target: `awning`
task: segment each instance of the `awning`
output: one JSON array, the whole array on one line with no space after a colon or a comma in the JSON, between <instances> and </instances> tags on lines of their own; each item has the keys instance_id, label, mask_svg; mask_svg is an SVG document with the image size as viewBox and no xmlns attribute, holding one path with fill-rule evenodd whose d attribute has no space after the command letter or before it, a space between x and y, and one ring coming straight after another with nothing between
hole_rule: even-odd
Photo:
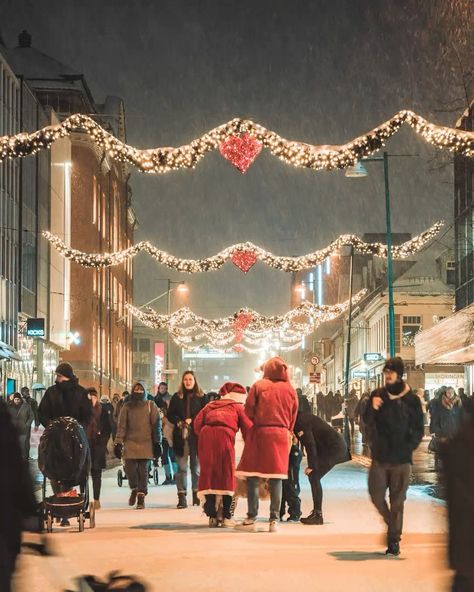
<instances>
[{"instance_id":1,"label":"awning","mask_svg":"<svg viewBox=\"0 0 474 592\"><path fill-rule=\"evenodd\" d=\"M22 359L19 355L14 349L13 347L7 344L2 341L0 341L0 360L4 359L11 360L22 361Z\"/></svg>"},{"instance_id":2,"label":"awning","mask_svg":"<svg viewBox=\"0 0 474 592\"><path fill-rule=\"evenodd\" d=\"M441 321L431 328L420 332L415 338L415 352L416 364L462 364L474 362L474 303Z\"/></svg>"}]
</instances>

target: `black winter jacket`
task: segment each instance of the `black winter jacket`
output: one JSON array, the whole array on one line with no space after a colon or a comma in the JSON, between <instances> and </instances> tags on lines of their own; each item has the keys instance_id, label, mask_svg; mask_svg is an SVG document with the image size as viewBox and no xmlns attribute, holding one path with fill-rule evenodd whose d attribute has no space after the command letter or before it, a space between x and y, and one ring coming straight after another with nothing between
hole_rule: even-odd
<instances>
[{"instance_id":1,"label":"black winter jacket","mask_svg":"<svg viewBox=\"0 0 474 592\"><path fill-rule=\"evenodd\" d=\"M92 415L92 405L87 392L80 384L75 376L73 379L56 384L48 388L39 405L38 412L40 423L46 428L50 421L62 417L71 417L77 420L81 425L86 426L90 422Z\"/></svg>"},{"instance_id":2,"label":"black winter jacket","mask_svg":"<svg viewBox=\"0 0 474 592\"><path fill-rule=\"evenodd\" d=\"M320 418L311 414L298 413L294 429L295 433L304 447L306 451L309 468L316 470L331 467L337 464L345 462L352 458L343 437L327 423Z\"/></svg>"},{"instance_id":3,"label":"black winter jacket","mask_svg":"<svg viewBox=\"0 0 474 592\"><path fill-rule=\"evenodd\" d=\"M367 436L373 459L381 463L394 464L401 464L412 463L412 453L419 445L424 434L424 425L422 407L418 396L406 384L405 389L407 393L392 399L384 386L372 392L365 409L363 418L367 428ZM374 397L382 397L383 404L379 410L374 409L372 403Z\"/></svg>"},{"instance_id":4,"label":"black winter jacket","mask_svg":"<svg viewBox=\"0 0 474 592\"><path fill-rule=\"evenodd\" d=\"M207 399L205 395L200 396L185 391L182 395L175 393L172 397L170 401L167 413L167 419L175 426L173 432L173 447L176 453L180 456L183 454L184 442L182 434L182 430L179 424L189 418L193 420L196 416L207 403ZM191 424L189 434L190 438L194 440L195 436Z\"/></svg>"}]
</instances>

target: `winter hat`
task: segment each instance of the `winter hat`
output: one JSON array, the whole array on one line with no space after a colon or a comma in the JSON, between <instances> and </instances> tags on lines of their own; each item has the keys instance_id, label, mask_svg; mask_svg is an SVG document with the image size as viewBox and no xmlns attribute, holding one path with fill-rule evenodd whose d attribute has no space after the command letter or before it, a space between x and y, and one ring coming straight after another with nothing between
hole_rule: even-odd
<instances>
[{"instance_id":1,"label":"winter hat","mask_svg":"<svg viewBox=\"0 0 474 592\"><path fill-rule=\"evenodd\" d=\"M68 363L67 362L63 362L58 365L56 369L55 374L60 375L64 377L69 379L73 379L74 378L74 374L72 366Z\"/></svg>"},{"instance_id":2,"label":"winter hat","mask_svg":"<svg viewBox=\"0 0 474 592\"><path fill-rule=\"evenodd\" d=\"M222 397L230 393L248 394L246 390L241 384L232 382L225 382L221 387L219 391L219 395Z\"/></svg>"},{"instance_id":3,"label":"winter hat","mask_svg":"<svg viewBox=\"0 0 474 592\"><path fill-rule=\"evenodd\" d=\"M404 371L404 363L401 357L396 357L387 359L385 364L383 370L384 371L388 370L396 372L400 379L403 377Z\"/></svg>"}]
</instances>

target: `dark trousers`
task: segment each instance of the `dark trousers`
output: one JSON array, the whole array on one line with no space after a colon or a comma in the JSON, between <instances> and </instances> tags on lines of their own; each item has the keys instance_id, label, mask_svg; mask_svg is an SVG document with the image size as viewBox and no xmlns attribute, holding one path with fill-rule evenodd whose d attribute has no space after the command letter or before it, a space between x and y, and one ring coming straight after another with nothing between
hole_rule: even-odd
<instances>
[{"instance_id":1,"label":"dark trousers","mask_svg":"<svg viewBox=\"0 0 474 592\"><path fill-rule=\"evenodd\" d=\"M313 511L320 513L322 512L323 490L322 491L321 479L332 469L334 465L325 464L327 465L322 465L317 469L313 469L313 470L308 477L311 487L312 496L313 502Z\"/></svg>"},{"instance_id":2,"label":"dark trousers","mask_svg":"<svg viewBox=\"0 0 474 592\"><path fill-rule=\"evenodd\" d=\"M162 444L162 451L163 449L162 458L162 464L165 470L166 478L172 479L174 475L172 463L175 461L175 457L174 452L172 447L170 447L168 441L163 437Z\"/></svg>"},{"instance_id":3,"label":"dark trousers","mask_svg":"<svg viewBox=\"0 0 474 592\"><path fill-rule=\"evenodd\" d=\"M217 518L217 513L216 500L217 496L214 494L206 494L205 496L206 500L204 504L204 511L206 515L210 518ZM232 516L231 508L232 504L232 496L228 495L223 495L222 498L223 510L223 514L224 518L230 519Z\"/></svg>"},{"instance_id":4,"label":"dark trousers","mask_svg":"<svg viewBox=\"0 0 474 592\"><path fill-rule=\"evenodd\" d=\"M95 500L99 500L100 498L101 489L102 469L91 469L91 474L93 490L93 499Z\"/></svg>"},{"instance_id":5,"label":"dark trousers","mask_svg":"<svg viewBox=\"0 0 474 592\"><path fill-rule=\"evenodd\" d=\"M147 494L148 476L148 459L124 459L124 466L129 483L130 489L136 489L140 493Z\"/></svg>"},{"instance_id":6,"label":"dark trousers","mask_svg":"<svg viewBox=\"0 0 474 592\"><path fill-rule=\"evenodd\" d=\"M11 588L11 582L14 572L17 555L7 546L7 543L4 538L0 535L0 590L3 592L10 592Z\"/></svg>"},{"instance_id":7,"label":"dark trousers","mask_svg":"<svg viewBox=\"0 0 474 592\"><path fill-rule=\"evenodd\" d=\"M474 576L466 576L456 573L453 579L452 586L452 592L472 592L474 589Z\"/></svg>"},{"instance_id":8,"label":"dark trousers","mask_svg":"<svg viewBox=\"0 0 474 592\"><path fill-rule=\"evenodd\" d=\"M293 446L290 453L289 462L289 468L288 479L282 481L282 498L280 510L280 519L286 514L286 506L288 506L288 512L290 516L299 518L301 515L301 505L299 475L302 456L300 450L295 446Z\"/></svg>"},{"instance_id":9,"label":"dark trousers","mask_svg":"<svg viewBox=\"0 0 474 592\"><path fill-rule=\"evenodd\" d=\"M369 473L368 486L370 495L373 503L383 518L388 528L387 539L390 542L399 542L402 534L404 504L411 474L411 464L390 465L373 460ZM386 497L387 489L389 494L389 498L390 506L387 502Z\"/></svg>"},{"instance_id":10,"label":"dark trousers","mask_svg":"<svg viewBox=\"0 0 474 592\"><path fill-rule=\"evenodd\" d=\"M31 429L31 424L27 429L25 439L24 452L24 456L26 460L28 460L30 455L30 449Z\"/></svg>"}]
</instances>

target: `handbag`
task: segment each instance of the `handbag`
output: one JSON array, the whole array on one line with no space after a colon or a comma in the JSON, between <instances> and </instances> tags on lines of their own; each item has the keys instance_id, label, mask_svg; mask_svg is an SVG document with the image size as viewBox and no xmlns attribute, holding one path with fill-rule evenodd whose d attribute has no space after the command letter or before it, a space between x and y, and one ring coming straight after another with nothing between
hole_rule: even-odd
<instances>
[{"instance_id":1,"label":"handbag","mask_svg":"<svg viewBox=\"0 0 474 592\"><path fill-rule=\"evenodd\" d=\"M431 453L435 454L439 454L440 453L442 448L442 444L439 439L435 434L432 434L431 439L428 445L428 451Z\"/></svg>"}]
</instances>

